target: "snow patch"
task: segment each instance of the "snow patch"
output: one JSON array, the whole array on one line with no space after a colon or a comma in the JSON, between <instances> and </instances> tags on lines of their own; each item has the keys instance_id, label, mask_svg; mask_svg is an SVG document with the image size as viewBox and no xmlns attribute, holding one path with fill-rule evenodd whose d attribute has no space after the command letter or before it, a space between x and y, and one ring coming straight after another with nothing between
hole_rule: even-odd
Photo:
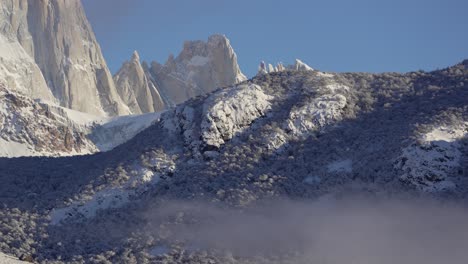
<instances>
[{"instance_id":1,"label":"snow patch","mask_svg":"<svg viewBox=\"0 0 468 264\"><path fill-rule=\"evenodd\" d=\"M432 131L424 135L424 141L429 142L440 141L444 141L450 143L454 142L464 137L468 131L462 127L441 126L432 130ZM465 126L468 128L468 122Z\"/></svg>"},{"instance_id":2,"label":"snow patch","mask_svg":"<svg viewBox=\"0 0 468 264\"><path fill-rule=\"evenodd\" d=\"M324 72L317 72L317 75L324 78L333 78L334 76L333 74Z\"/></svg>"},{"instance_id":3,"label":"snow patch","mask_svg":"<svg viewBox=\"0 0 468 264\"><path fill-rule=\"evenodd\" d=\"M21 261L14 257L0 253L0 264L21 264L30 263L28 262Z\"/></svg>"},{"instance_id":4,"label":"snow patch","mask_svg":"<svg viewBox=\"0 0 468 264\"><path fill-rule=\"evenodd\" d=\"M36 151L26 144L13 141L8 141L2 138L0 138L0 156L3 157L7 157L14 158L12 157L33 156L37 156L41 154L36 152Z\"/></svg>"},{"instance_id":5,"label":"snow patch","mask_svg":"<svg viewBox=\"0 0 468 264\"><path fill-rule=\"evenodd\" d=\"M209 63L210 62L210 58L202 56L197 56L199 55L192 57L190 61L189 60L189 65L194 66L203 66Z\"/></svg>"},{"instance_id":6,"label":"snow patch","mask_svg":"<svg viewBox=\"0 0 468 264\"><path fill-rule=\"evenodd\" d=\"M74 110L62 107L62 108L65 112L68 118L74 122L76 124L83 126L89 126L93 124L94 123L104 123L107 119L105 118L86 113L81 112Z\"/></svg>"}]
</instances>

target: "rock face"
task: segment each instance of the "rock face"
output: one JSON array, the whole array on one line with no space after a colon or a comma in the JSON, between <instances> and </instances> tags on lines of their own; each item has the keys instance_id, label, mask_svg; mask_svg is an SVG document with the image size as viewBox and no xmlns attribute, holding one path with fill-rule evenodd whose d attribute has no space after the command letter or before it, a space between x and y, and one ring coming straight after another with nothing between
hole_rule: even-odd
<instances>
[{"instance_id":1,"label":"rock face","mask_svg":"<svg viewBox=\"0 0 468 264\"><path fill-rule=\"evenodd\" d=\"M159 92L152 94L152 100L158 102L163 101L166 107L172 106L183 102L190 98L210 92L217 88L231 86L247 79L242 73L237 62L237 57L227 38L221 35L214 35L209 38L207 42L199 41L189 41L185 42L182 52L175 58L171 54L165 64L163 65L153 61L150 66L143 65L143 69L146 74L146 78L149 82L150 90ZM141 88L140 82L144 83L143 77L130 76L141 72L133 69L133 73L128 72L129 64L125 63L120 71L114 78L117 83L118 89L122 97L132 105L136 105L135 101L139 101L143 100L142 98L135 100L131 98L131 93L140 93L148 88ZM133 85L126 85L130 83L124 80L139 80ZM140 107L141 112L148 112L151 108ZM129 91L130 86L133 86L133 92ZM140 68L137 64L133 68ZM161 108L157 103L157 108ZM135 106L134 110L139 110Z\"/></svg>"},{"instance_id":2,"label":"rock face","mask_svg":"<svg viewBox=\"0 0 468 264\"><path fill-rule=\"evenodd\" d=\"M27 2L23 1L0 1L0 80L7 86L33 98L40 98L46 100L53 101L54 97L49 89L40 69L35 62L31 54L33 45L31 36L28 30L27 23Z\"/></svg>"},{"instance_id":3,"label":"rock face","mask_svg":"<svg viewBox=\"0 0 468 264\"><path fill-rule=\"evenodd\" d=\"M23 156L50 155L77 154L88 154L95 150L92 143L87 139L84 133L62 118L53 113L47 105L35 102L29 98L0 86L0 156L12 157Z\"/></svg>"},{"instance_id":4,"label":"rock face","mask_svg":"<svg viewBox=\"0 0 468 264\"><path fill-rule=\"evenodd\" d=\"M251 84L252 85L243 85L223 90L211 96L204 105L204 117L201 125L203 142L208 146L219 148L222 145L251 124L256 119L264 115L270 107L270 101L271 97L265 94L259 86Z\"/></svg>"},{"instance_id":5,"label":"rock face","mask_svg":"<svg viewBox=\"0 0 468 264\"><path fill-rule=\"evenodd\" d=\"M140 58L137 52L135 51L130 61L125 62L121 69L119 71L114 77L117 89L120 96L127 106L129 107L133 114L137 114L162 111L165 107L161 97L158 91L152 82L148 78L145 71L140 63Z\"/></svg>"},{"instance_id":6,"label":"rock face","mask_svg":"<svg viewBox=\"0 0 468 264\"><path fill-rule=\"evenodd\" d=\"M19 89L36 98L49 100L55 98L62 106L88 113L100 115L117 115L128 114L129 110L120 99L91 27L87 20L80 0L5 0L0 3L2 23L0 29L1 41L0 54L3 60L9 61L0 75L4 76L18 75L19 79L15 86ZM9 57L4 54L13 48L14 57ZM10 66L17 61L21 61L20 67ZM12 82L7 80L7 84L11 86ZM46 90L46 83L50 91ZM30 77L22 77L26 74Z\"/></svg>"}]
</instances>

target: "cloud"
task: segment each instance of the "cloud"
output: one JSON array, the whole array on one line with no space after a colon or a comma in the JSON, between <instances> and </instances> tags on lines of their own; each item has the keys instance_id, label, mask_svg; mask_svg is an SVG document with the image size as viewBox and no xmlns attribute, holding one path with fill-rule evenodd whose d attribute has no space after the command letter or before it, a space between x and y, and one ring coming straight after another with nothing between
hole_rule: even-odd
<instances>
[{"instance_id":1,"label":"cloud","mask_svg":"<svg viewBox=\"0 0 468 264\"><path fill-rule=\"evenodd\" d=\"M383 264L404 263L419 264L464 263L468 257L468 209L463 205L441 203L434 201L412 200L372 201L364 199L343 199L334 201L308 202L276 201L242 211L220 208L209 204L196 202L170 202L146 214L149 221L155 224L164 219L177 219L178 223L171 230L171 240L176 241L185 241L188 248L203 249L213 249L229 252L236 256L251 258L258 256L291 256L288 261L292 263L376 263Z\"/></svg>"}]
</instances>

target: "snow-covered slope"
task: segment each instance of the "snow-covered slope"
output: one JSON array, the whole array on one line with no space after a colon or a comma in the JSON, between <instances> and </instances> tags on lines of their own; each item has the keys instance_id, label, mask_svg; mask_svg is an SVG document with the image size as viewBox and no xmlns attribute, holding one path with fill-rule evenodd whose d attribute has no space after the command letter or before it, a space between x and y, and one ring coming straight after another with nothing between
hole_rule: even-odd
<instances>
[{"instance_id":1,"label":"snow-covered slope","mask_svg":"<svg viewBox=\"0 0 468 264\"><path fill-rule=\"evenodd\" d=\"M429 132L423 135L421 139L402 150L402 154L398 159L395 167L402 171L401 179L406 182L415 186L423 191L434 192L455 189L456 185L453 180L454 176L459 176L458 171L463 169L461 161L462 156L460 140L468 136L468 122L458 124L453 124L449 126L437 126Z\"/></svg>"},{"instance_id":2,"label":"snow-covered slope","mask_svg":"<svg viewBox=\"0 0 468 264\"><path fill-rule=\"evenodd\" d=\"M465 202L468 195L468 151L467 132L468 62L442 70L429 72L369 74L363 73L329 73L291 70L261 74L250 80L191 99L161 114L159 122L156 114L139 116L133 124L126 117L115 119L107 125L101 120L95 121L112 134L145 123L155 123L124 144L109 151L96 155L55 159L34 158L24 159L0 159L0 220L0 245L3 251L19 256L34 251L34 261L43 262L181 263L259 263L284 263L284 258L309 253L308 248L294 247L290 250L261 252L254 256L235 254L238 243L220 249L217 243L198 244L196 239L208 233L208 239L215 237L222 241L229 237L211 228L226 211L230 221L220 232L242 225L257 238L258 230L250 226L264 214L269 221L278 217L278 210L264 210L263 205L271 202L275 206L283 200L304 200L307 205L316 202L327 205L335 201L345 201L360 206L360 196L375 201L416 196L425 201L427 197L449 201ZM419 225L436 214L431 209L421 219L413 220L420 236L426 239L427 230ZM86 126L94 118L70 112L76 126ZM307 213L299 209L294 219L316 218L322 211ZM250 214L255 213L250 221L239 221L231 216ZM199 224L208 226L207 232L188 232ZM448 231L450 225L436 224L438 230ZM281 214L286 223L291 223L291 214ZM466 226L459 214L453 220ZM344 221L339 223L345 231L350 221ZM288 228L278 241L292 234ZM388 218L384 216L370 222L381 222ZM362 216L360 212L354 219L361 223ZM292 235L302 234L305 229L298 229ZM462 206L462 216L466 214L466 208ZM339 230L338 241L344 231ZM192 206L199 201L203 206ZM399 214L396 222L402 223Z\"/></svg>"},{"instance_id":3,"label":"snow-covered slope","mask_svg":"<svg viewBox=\"0 0 468 264\"><path fill-rule=\"evenodd\" d=\"M62 106L97 115L117 115L131 113L121 100L115 88L112 78L90 25L86 17L80 0L46 0L42 1L30 0L1 0L0 5L0 18L1 22L0 33L0 77L5 80L10 89L16 89L29 96L49 101L55 98Z\"/></svg>"},{"instance_id":4,"label":"snow-covered slope","mask_svg":"<svg viewBox=\"0 0 468 264\"><path fill-rule=\"evenodd\" d=\"M28 262L21 261L16 258L0 253L0 264L21 264L30 263Z\"/></svg>"},{"instance_id":5,"label":"snow-covered slope","mask_svg":"<svg viewBox=\"0 0 468 264\"><path fill-rule=\"evenodd\" d=\"M233 138L236 134L241 132L246 128L250 126L253 121L262 116L270 109L271 105L269 101L271 97L264 93L264 91L258 86L250 84L251 85L240 85L236 87L222 90L207 99L204 106L204 116L201 124L202 134L202 139L206 146L211 147L218 148L227 141Z\"/></svg>"},{"instance_id":6,"label":"snow-covered slope","mask_svg":"<svg viewBox=\"0 0 468 264\"><path fill-rule=\"evenodd\" d=\"M23 156L54 155L79 154L77 153L87 154L95 151L91 143L87 140L83 132L73 127L59 119L51 112L47 105L36 102L27 97L0 86L0 156L12 157Z\"/></svg>"},{"instance_id":7,"label":"snow-covered slope","mask_svg":"<svg viewBox=\"0 0 468 264\"><path fill-rule=\"evenodd\" d=\"M0 157L41 156L65 156L91 154L96 152L107 151L127 141L159 119L160 113L152 113L140 116L127 116L111 118L104 118L33 100L13 90L9 90L0 84Z\"/></svg>"},{"instance_id":8,"label":"snow-covered slope","mask_svg":"<svg viewBox=\"0 0 468 264\"><path fill-rule=\"evenodd\" d=\"M88 138L92 141L99 151L108 151L126 142L145 129L157 122L160 118L162 112L155 112L153 113L149 113L138 115L123 116L100 120L98 123L94 122L91 126L90 132L87 134Z\"/></svg>"}]
</instances>

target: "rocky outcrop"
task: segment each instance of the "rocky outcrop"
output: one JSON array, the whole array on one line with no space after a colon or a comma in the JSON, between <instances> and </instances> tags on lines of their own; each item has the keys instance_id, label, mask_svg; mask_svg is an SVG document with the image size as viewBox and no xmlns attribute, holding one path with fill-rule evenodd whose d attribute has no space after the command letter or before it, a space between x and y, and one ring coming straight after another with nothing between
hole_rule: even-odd
<instances>
[{"instance_id":1,"label":"rocky outcrop","mask_svg":"<svg viewBox=\"0 0 468 264\"><path fill-rule=\"evenodd\" d=\"M270 101L271 97L265 94L263 90L257 85L249 84L251 85L240 85L236 87L225 89L213 95L205 101L203 119L201 124L202 134L202 139L207 146L219 148L226 141L231 139L238 133L249 126L256 119L264 115L270 107Z\"/></svg>"},{"instance_id":2,"label":"rocky outcrop","mask_svg":"<svg viewBox=\"0 0 468 264\"><path fill-rule=\"evenodd\" d=\"M19 75L18 85L21 90L34 97L49 100L51 94L62 106L81 111L98 115L115 115L128 114L129 110L121 100L115 88L112 77L103 57L99 46L79 0L5 0L0 3L2 20L0 35L7 39L7 45L3 40L0 50L10 49L14 48L16 55L15 60L19 59L23 62L21 67L12 72L7 68L2 75L6 72ZM9 59L2 51L1 56L5 61ZM23 74L30 72L28 79L24 80ZM44 83L46 83L50 91L46 91ZM39 74L37 68L41 70L42 78ZM37 66L32 65L33 60Z\"/></svg>"},{"instance_id":3,"label":"rocky outcrop","mask_svg":"<svg viewBox=\"0 0 468 264\"><path fill-rule=\"evenodd\" d=\"M189 104L181 104L173 110L163 115L162 119L163 127L172 133L182 135L185 145L191 152L194 158L197 159L217 154L217 150L227 142L234 138L237 134L242 132L249 128L254 121L263 116L270 110L271 105L270 101L273 97L266 94L260 86L252 84L243 84L219 90L206 98L204 98L203 104L192 106Z\"/></svg>"},{"instance_id":4,"label":"rocky outcrop","mask_svg":"<svg viewBox=\"0 0 468 264\"><path fill-rule=\"evenodd\" d=\"M157 89L148 77L140 62L139 54L135 51L130 61L125 62L121 69L119 71L114 77L117 90L124 103L129 107L133 114L137 114L162 111L165 107L161 97Z\"/></svg>"},{"instance_id":5,"label":"rocky outcrop","mask_svg":"<svg viewBox=\"0 0 468 264\"><path fill-rule=\"evenodd\" d=\"M163 65L156 62L152 62L148 72L151 73L149 79L153 80L153 84L158 90L166 104L172 105L181 103L190 98L210 92L217 88L231 86L247 79L242 73L237 62L237 57L227 38L221 35L214 35L209 38L207 42L199 41L189 41L185 42L183 50L176 58L172 55L168 58L167 62Z\"/></svg>"},{"instance_id":6,"label":"rocky outcrop","mask_svg":"<svg viewBox=\"0 0 468 264\"><path fill-rule=\"evenodd\" d=\"M285 66L281 63L277 63L276 67L271 64L267 64L263 61L260 63L258 71L258 75L266 74L276 72L281 72L286 70L297 71L314 71L314 69L305 63L298 59L296 59L294 65L291 65Z\"/></svg>"},{"instance_id":7,"label":"rocky outcrop","mask_svg":"<svg viewBox=\"0 0 468 264\"><path fill-rule=\"evenodd\" d=\"M294 70L299 71L311 71L315 70L313 68L309 66L305 63L298 59L296 59L294 66Z\"/></svg>"},{"instance_id":8,"label":"rocky outcrop","mask_svg":"<svg viewBox=\"0 0 468 264\"><path fill-rule=\"evenodd\" d=\"M271 65L273 64L268 64L268 65L263 61L262 61L259 66L258 73L259 75L264 74L266 74L276 72L280 72L286 70L286 69L282 63L279 63L275 66Z\"/></svg>"},{"instance_id":9,"label":"rocky outcrop","mask_svg":"<svg viewBox=\"0 0 468 264\"><path fill-rule=\"evenodd\" d=\"M95 149L84 133L78 129L75 129L64 120L58 119L55 114L51 112L47 105L42 104L35 102L29 98L0 86L0 156L15 157L20 156L55 155L87 154L93 152Z\"/></svg>"}]
</instances>

